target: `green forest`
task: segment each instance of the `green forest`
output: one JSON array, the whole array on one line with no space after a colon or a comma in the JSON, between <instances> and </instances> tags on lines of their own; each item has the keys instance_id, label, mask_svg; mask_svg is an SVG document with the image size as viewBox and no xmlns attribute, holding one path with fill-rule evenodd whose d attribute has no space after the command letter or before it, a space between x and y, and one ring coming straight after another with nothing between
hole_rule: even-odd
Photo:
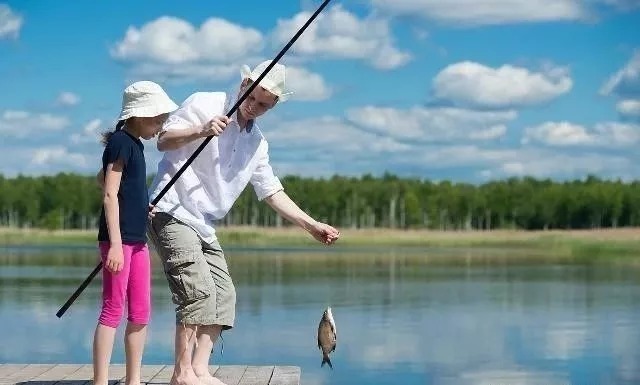
<instances>
[{"instance_id":1,"label":"green forest","mask_svg":"<svg viewBox=\"0 0 640 385\"><path fill-rule=\"evenodd\" d=\"M343 228L379 228L456 230L521 229L531 230L548 229L583 229L640 226L640 183L604 180L591 176L578 180L558 182L547 179L514 178L480 184L474 184L402 178L388 174L378 177L367 175L358 178L336 176L324 179L289 176L281 178L287 192L307 213L318 219ZM51 229L95 229L100 212L102 197L94 176L61 173L53 176L20 176L9 178L0 176L0 227L35 227ZM258 202L251 186L247 187L229 214L218 226L225 225L284 226L289 225L263 202Z\"/></svg>"}]
</instances>

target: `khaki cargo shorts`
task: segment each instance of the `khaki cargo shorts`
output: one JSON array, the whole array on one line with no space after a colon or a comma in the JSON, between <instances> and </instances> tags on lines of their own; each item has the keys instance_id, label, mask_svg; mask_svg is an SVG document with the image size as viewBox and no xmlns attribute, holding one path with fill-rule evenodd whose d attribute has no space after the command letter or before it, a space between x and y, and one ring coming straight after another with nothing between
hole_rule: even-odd
<instances>
[{"instance_id":1,"label":"khaki cargo shorts","mask_svg":"<svg viewBox=\"0 0 640 385\"><path fill-rule=\"evenodd\" d=\"M176 307L176 322L181 324L198 325L221 325L223 330L231 329L234 325L235 316L236 294L235 288L229 273L228 266L222 249L217 241L211 244L203 242L194 229L166 213L158 212L149 223L147 232L150 251L159 257L163 265L164 272L172 295L172 300Z\"/></svg>"}]
</instances>

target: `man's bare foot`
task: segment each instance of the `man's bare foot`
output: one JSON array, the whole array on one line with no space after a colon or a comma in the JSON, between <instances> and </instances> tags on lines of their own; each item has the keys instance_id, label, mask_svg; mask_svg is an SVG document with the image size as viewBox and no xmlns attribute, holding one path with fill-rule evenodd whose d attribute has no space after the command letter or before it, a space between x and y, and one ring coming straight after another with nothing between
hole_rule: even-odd
<instances>
[{"instance_id":1,"label":"man's bare foot","mask_svg":"<svg viewBox=\"0 0 640 385\"><path fill-rule=\"evenodd\" d=\"M213 377L208 371L205 372L201 374L198 374L198 377L202 385L226 385L226 384L217 378Z\"/></svg>"},{"instance_id":2,"label":"man's bare foot","mask_svg":"<svg viewBox=\"0 0 640 385\"><path fill-rule=\"evenodd\" d=\"M169 383L171 385L204 385L191 369L180 373L174 372L171 379Z\"/></svg>"}]
</instances>

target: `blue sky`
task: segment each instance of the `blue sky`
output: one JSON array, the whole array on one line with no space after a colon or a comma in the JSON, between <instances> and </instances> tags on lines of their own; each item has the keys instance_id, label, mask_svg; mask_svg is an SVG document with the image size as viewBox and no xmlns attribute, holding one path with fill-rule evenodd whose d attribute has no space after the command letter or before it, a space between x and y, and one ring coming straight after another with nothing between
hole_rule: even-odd
<instances>
[{"instance_id":1,"label":"blue sky","mask_svg":"<svg viewBox=\"0 0 640 385\"><path fill-rule=\"evenodd\" d=\"M260 124L270 144L272 162L277 173L310 176L380 174L386 171L403 176L481 183L488 180L527 175L564 180L594 174L606 178L637 179L640 175L638 148L640 144L640 0L395 0L334 0L281 61L289 67L288 82L295 96L266 115ZM186 2L133 0L125 7L119 2L7 1L0 5L0 173L7 175L67 172L93 173L99 166L102 148L96 134L111 127L120 109L122 89L132 81L146 79L159 82L178 103L195 91L233 91L239 82L239 66L273 58L320 3L316 0L265 2ZM145 142L150 172L154 171L160 155L152 142Z\"/></svg>"}]
</instances>

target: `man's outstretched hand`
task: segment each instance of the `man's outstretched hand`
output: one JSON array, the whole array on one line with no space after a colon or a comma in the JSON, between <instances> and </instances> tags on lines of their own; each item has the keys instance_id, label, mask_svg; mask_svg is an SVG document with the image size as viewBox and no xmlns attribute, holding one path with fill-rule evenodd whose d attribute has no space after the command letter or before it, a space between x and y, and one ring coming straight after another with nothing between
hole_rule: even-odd
<instances>
[{"instance_id":1,"label":"man's outstretched hand","mask_svg":"<svg viewBox=\"0 0 640 385\"><path fill-rule=\"evenodd\" d=\"M337 229L327 224L320 222L315 222L307 231L317 240L322 243L326 245L331 245L335 243L339 239L340 233Z\"/></svg>"}]
</instances>

